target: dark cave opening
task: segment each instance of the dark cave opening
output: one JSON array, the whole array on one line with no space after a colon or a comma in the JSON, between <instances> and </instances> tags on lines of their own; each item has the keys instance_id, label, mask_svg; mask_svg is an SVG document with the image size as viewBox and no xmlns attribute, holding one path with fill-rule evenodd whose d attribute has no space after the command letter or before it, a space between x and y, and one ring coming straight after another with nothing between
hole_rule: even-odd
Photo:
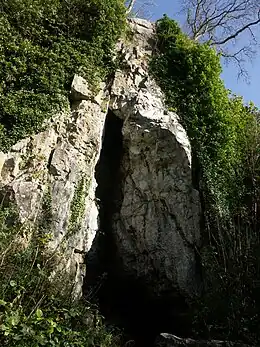
<instances>
[{"instance_id":1,"label":"dark cave opening","mask_svg":"<svg viewBox=\"0 0 260 347\"><path fill-rule=\"evenodd\" d=\"M173 298L171 293L165 293L164 299L152 297L148 291L148 285L131 277L122 270L115 243L112 226L113 216L120 211L124 176L121 165L124 152L122 131L123 121L109 110L106 118L102 149L99 161L96 167L96 178L98 185L96 191L96 197L99 202L99 231L96 237L91 250L87 256L86 262L87 266L87 274L85 279L84 292L85 298L97 304L107 323L123 329L126 340L135 340L135 346L152 346L155 338L162 332L166 332L186 336L190 333L188 319L185 315L181 318L180 313L187 311L187 306L184 300L180 296Z\"/></svg>"}]
</instances>

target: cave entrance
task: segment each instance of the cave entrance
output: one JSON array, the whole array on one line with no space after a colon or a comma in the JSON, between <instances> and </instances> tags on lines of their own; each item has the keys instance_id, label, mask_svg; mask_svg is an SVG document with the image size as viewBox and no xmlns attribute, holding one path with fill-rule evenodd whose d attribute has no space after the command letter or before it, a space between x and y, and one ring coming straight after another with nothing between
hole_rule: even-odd
<instances>
[{"instance_id":1,"label":"cave entrance","mask_svg":"<svg viewBox=\"0 0 260 347\"><path fill-rule=\"evenodd\" d=\"M122 162L124 155L123 135L122 134L123 120L116 116L110 109L106 116L102 148L95 175L97 183L96 196L99 203L99 231L94 241L92 249L87 256L87 274L85 279L84 292L87 299L97 304L107 323L117 326L125 332L126 340L135 340L135 346L151 346L155 338L162 332L166 332L186 335L189 331L183 331L183 321L179 322L179 316L174 317L173 311L169 309L170 298L166 294L164 299L151 297L147 290L147 285L125 274L121 266L113 233L113 219L120 211L123 195L124 175ZM175 307L178 312L182 311L186 303L179 298L175 299ZM184 328L187 329L187 321ZM179 307L176 307L177 302Z\"/></svg>"}]
</instances>

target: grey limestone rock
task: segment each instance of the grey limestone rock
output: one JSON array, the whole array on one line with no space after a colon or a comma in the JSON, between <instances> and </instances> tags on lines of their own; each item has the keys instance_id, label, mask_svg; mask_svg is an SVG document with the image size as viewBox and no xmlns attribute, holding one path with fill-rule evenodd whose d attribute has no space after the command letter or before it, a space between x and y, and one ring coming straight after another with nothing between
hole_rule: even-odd
<instances>
[{"instance_id":1,"label":"grey limestone rock","mask_svg":"<svg viewBox=\"0 0 260 347\"><path fill-rule=\"evenodd\" d=\"M73 295L77 297L81 294L84 273L85 271L84 256L90 248L98 227L98 211L95 200L96 181L94 175L101 148L102 137L106 111L101 109L100 105L89 100L82 100L74 104L72 110L57 115L48 122L44 131L21 141L11 148L8 153L0 153L0 192L9 191L11 198L17 205L21 222L25 224L35 224L41 217L44 201L48 200L50 206L52 218L51 223L46 231L51 234L51 240L48 244L47 252L57 252L60 256L59 262L53 276L60 271L64 271L74 279Z\"/></svg>"},{"instance_id":2,"label":"grey limestone rock","mask_svg":"<svg viewBox=\"0 0 260 347\"><path fill-rule=\"evenodd\" d=\"M114 216L113 226L119 257L122 262L125 273L129 273L135 278L144 280L157 295L166 291L177 291L186 297L191 297L199 293L200 285L196 268L196 250L200 245L200 201L198 192L193 188L192 179L191 154L190 142L177 114L167 110L162 92L149 75L147 58L152 54L154 42L154 28L151 23L141 20L132 20L131 24L135 33L133 42L127 45L121 44L119 48L124 58L125 69L117 71L111 91L110 107L117 116L123 119L123 150L124 154L121 165L121 169L123 178L121 182L122 199L120 211Z\"/></svg>"},{"instance_id":3,"label":"grey limestone rock","mask_svg":"<svg viewBox=\"0 0 260 347\"><path fill-rule=\"evenodd\" d=\"M60 268L71 274L75 283L74 294L80 296L84 270L84 256L90 249L98 227L99 212L95 199L96 182L95 177L95 169L100 153L107 107L123 121L123 157L120 164L121 180L118 184L118 188L121 192L120 208L113 217L113 228L118 256L121 260L125 273L143 280L159 296L165 291L176 290L186 297L193 297L199 290L200 283L196 273L196 250L200 243L200 206L199 195L192 185L191 150L189 140L177 114L168 111L165 105L163 94L153 79L149 76L148 61L153 52L155 41L154 34L155 28L153 24L143 20L131 19L130 24L134 33L132 42L118 42L117 51L122 56L124 68L117 70L110 86L110 95L105 94L103 84L98 95L92 95L87 83L81 76L75 75L71 89L72 109L56 115L47 123L44 131L20 141L6 153L0 152L0 193L8 191L18 207L20 219L23 223L34 223L39 219L46 197L51 208L52 218L49 228L52 237L47 249L53 251L58 249L62 259Z\"/></svg>"}]
</instances>

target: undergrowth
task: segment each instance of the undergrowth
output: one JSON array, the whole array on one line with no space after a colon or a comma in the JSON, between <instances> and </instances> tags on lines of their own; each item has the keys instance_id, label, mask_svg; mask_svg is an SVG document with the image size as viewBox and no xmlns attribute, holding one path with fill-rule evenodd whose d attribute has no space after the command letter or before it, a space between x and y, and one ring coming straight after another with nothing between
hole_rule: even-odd
<instances>
[{"instance_id":1,"label":"undergrowth","mask_svg":"<svg viewBox=\"0 0 260 347\"><path fill-rule=\"evenodd\" d=\"M72 300L69 285L64 292L66 282L66 273L58 273L51 277L53 270L57 267L56 254L48 254L45 246L51 240L40 222L39 228L22 225L18 222L16 208L10 204L5 204L2 199L0 214L0 345L11 347L38 347L42 346L69 347L88 347L92 346L109 347L118 346L121 336L116 330L108 330L103 323L102 318L95 307L91 306L86 300Z\"/></svg>"},{"instance_id":2,"label":"undergrowth","mask_svg":"<svg viewBox=\"0 0 260 347\"><path fill-rule=\"evenodd\" d=\"M258 313L260 309L259 295L260 291L259 220L259 190L260 186L259 173L260 129L258 121L259 112L253 104L244 105L242 98L230 94L220 77L221 70L220 57L209 45L196 43L187 37L180 29L176 22L166 16L157 22L157 42L156 53L150 63L150 71L165 93L167 106L178 113L191 141L193 152L193 183L200 191L204 215L204 232L202 236L204 243L201 251L204 279L204 293L200 301L195 303L195 329L198 334L209 338L240 339L253 344L260 342Z\"/></svg>"}]
</instances>

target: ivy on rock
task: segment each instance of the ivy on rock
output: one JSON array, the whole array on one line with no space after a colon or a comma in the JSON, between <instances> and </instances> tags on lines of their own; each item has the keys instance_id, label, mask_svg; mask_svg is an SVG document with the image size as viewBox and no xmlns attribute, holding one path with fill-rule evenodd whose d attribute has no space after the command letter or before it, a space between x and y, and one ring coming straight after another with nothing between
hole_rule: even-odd
<instances>
[{"instance_id":1,"label":"ivy on rock","mask_svg":"<svg viewBox=\"0 0 260 347\"><path fill-rule=\"evenodd\" d=\"M157 22L157 50L150 62L150 72L165 93L167 106L178 113L191 141L193 152L193 165L195 182L201 193L204 213L204 243L201 254L205 283L205 293L196 312L196 331L211 338L243 339L247 342L254 344L260 341L257 313L260 307L257 282L260 278L258 250L260 246L258 232L260 223L259 207L260 175L259 154L260 142L259 111L253 104L245 105L242 98L230 94L220 77L221 71L220 56L207 44L200 44L189 39L180 29L175 21L165 16Z\"/></svg>"},{"instance_id":2,"label":"ivy on rock","mask_svg":"<svg viewBox=\"0 0 260 347\"><path fill-rule=\"evenodd\" d=\"M106 79L115 67L113 56L113 47L124 30L126 24L124 0L118 0L19 0L5 0L0 3L0 149L5 151L13 144L22 138L40 130L45 119L67 106L67 98L74 73L80 73L93 87L101 80Z\"/></svg>"}]
</instances>

